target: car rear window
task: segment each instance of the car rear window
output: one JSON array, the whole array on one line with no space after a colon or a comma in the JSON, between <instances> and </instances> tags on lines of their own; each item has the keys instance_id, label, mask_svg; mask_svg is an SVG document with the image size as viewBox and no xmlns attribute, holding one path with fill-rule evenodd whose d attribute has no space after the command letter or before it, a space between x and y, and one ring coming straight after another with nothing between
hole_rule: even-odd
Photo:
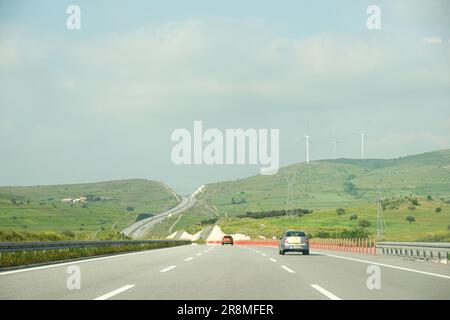
<instances>
[{"instance_id":1,"label":"car rear window","mask_svg":"<svg viewBox=\"0 0 450 320\"><path fill-rule=\"evenodd\" d=\"M230 236L224 236L224 238L229 239L233 238Z\"/></svg>"},{"instance_id":2,"label":"car rear window","mask_svg":"<svg viewBox=\"0 0 450 320\"><path fill-rule=\"evenodd\" d=\"M305 233L300 231L288 231L290 232L286 232L286 237L304 237L305 235Z\"/></svg>"}]
</instances>

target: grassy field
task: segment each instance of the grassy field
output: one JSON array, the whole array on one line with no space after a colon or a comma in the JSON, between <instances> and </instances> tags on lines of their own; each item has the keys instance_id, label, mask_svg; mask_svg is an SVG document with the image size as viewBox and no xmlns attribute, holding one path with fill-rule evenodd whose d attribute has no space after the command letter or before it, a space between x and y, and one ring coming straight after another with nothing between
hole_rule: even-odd
<instances>
[{"instance_id":1,"label":"grassy field","mask_svg":"<svg viewBox=\"0 0 450 320\"><path fill-rule=\"evenodd\" d=\"M268 238L281 235L284 230L289 229L303 230L315 237L319 232L334 232L358 227L358 223L362 220L366 220L371 224L366 230L375 235L376 229L377 210L375 204L346 208L344 214L338 215L335 210L318 210L302 216L288 216L258 219L229 217L221 220L220 225L225 233L242 233L247 234L254 238L261 236ZM411 210L412 206L410 200L403 198L396 198L389 203L395 203L395 208L389 205L382 212L382 217L384 233L383 240L388 241L441 241L450 242L450 204L437 200L418 199L420 204ZM413 216L417 221L409 223L404 219L408 216ZM350 221L350 216L357 214L357 219ZM441 208L441 212L435 212L435 208Z\"/></svg>"},{"instance_id":2,"label":"grassy field","mask_svg":"<svg viewBox=\"0 0 450 320\"><path fill-rule=\"evenodd\" d=\"M73 231L78 239L106 238L135 221L137 216L142 213L159 213L176 205L176 199L162 183L148 180L122 180L96 183L48 186L18 187L0 187L0 230L9 230L35 232L56 231L54 232ZM84 195L92 195L103 198L102 200L89 202L85 205L81 204L67 204L60 201L64 198L78 198Z\"/></svg>"}]
</instances>

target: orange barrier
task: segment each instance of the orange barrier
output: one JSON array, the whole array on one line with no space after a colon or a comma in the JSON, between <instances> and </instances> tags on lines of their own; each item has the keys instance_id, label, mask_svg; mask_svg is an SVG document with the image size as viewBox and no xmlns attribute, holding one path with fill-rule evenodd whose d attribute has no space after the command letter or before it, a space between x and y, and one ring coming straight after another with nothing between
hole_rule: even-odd
<instances>
[{"instance_id":1,"label":"orange barrier","mask_svg":"<svg viewBox=\"0 0 450 320\"><path fill-rule=\"evenodd\" d=\"M315 249L323 249L327 250L347 252L358 253L368 255L376 255L376 243L375 239L361 238L348 238L344 239L340 238L337 239L333 238L314 238L310 240L310 248Z\"/></svg>"}]
</instances>

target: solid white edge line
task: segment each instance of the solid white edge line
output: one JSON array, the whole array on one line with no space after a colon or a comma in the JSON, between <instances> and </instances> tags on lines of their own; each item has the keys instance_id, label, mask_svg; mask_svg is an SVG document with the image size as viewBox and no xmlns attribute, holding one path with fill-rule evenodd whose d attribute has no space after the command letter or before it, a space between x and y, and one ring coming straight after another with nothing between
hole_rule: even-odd
<instances>
[{"instance_id":1,"label":"solid white edge line","mask_svg":"<svg viewBox=\"0 0 450 320\"><path fill-rule=\"evenodd\" d=\"M281 265L282 268L291 273L295 273L296 272L291 269L283 265L282 267Z\"/></svg>"},{"instance_id":2,"label":"solid white edge line","mask_svg":"<svg viewBox=\"0 0 450 320\"><path fill-rule=\"evenodd\" d=\"M69 265L85 263L89 262L115 258L131 255L135 255L139 254L150 253L179 248L180 248L185 246L178 246L174 247L165 248L157 249L153 249L135 252L131 252L122 254L113 255L102 257L82 259L78 260L74 260L69 262L58 263L47 265L27 268L0 272L0 276L3 275L18 273L30 271L39 270L57 267Z\"/></svg>"},{"instance_id":3,"label":"solid white edge line","mask_svg":"<svg viewBox=\"0 0 450 320\"><path fill-rule=\"evenodd\" d=\"M325 289L316 284L311 284L311 288L312 287L321 293L329 298L329 299L334 300L343 300Z\"/></svg>"},{"instance_id":4,"label":"solid white edge line","mask_svg":"<svg viewBox=\"0 0 450 320\"><path fill-rule=\"evenodd\" d=\"M136 285L127 285L120 288L110 292L106 294L101 296L94 299L92 300L105 300L110 298L125 291L134 287Z\"/></svg>"},{"instance_id":5,"label":"solid white edge line","mask_svg":"<svg viewBox=\"0 0 450 320\"><path fill-rule=\"evenodd\" d=\"M175 265L171 265L173 266L170 266L166 268L161 270L160 272L163 273L171 270L177 267Z\"/></svg>"},{"instance_id":6,"label":"solid white edge line","mask_svg":"<svg viewBox=\"0 0 450 320\"><path fill-rule=\"evenodd\" d=\"M442 278L446 279L450 279L450 276L439 274L423 271L392 265L366 260L358 259L347 257L336 255L329 254L325 253L322 253L323 255L353 261L359 262L386 267L404 271L406 271L433 276Z\"/></svg>"}]
</instances>

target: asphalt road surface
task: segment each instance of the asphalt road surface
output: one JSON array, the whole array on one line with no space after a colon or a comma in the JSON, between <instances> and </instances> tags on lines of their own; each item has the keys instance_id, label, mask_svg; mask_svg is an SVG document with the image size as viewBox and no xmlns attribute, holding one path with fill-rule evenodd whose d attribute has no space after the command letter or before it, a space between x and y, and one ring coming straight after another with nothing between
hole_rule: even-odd
<instances>
[{"instance_id":1,"label":"asphalt road surface","mask_svg":"<svg viewBox=\"0 0 450 320\"><path fill-rule=\"evenodd\" d=\"M450 266L424 262L407 261L397 257L374 257L356 254L327 251L311 251L309 257L294 253L280 256L276 247L204 245L186 245L186 246L125 254L33 268L13 270L0 273L0 299L180 299L395 299L450 299ZM368 271L378 267L380 271L380 289L371 289L367 287ZM67 283L72 274L66 273L78 265L80 272L80 289L68 289Z\"/></svg>"},{"instance_id":2,"label":"asphalt road surface","mask_svg":"<svg viewBox=\"0 0 450 320\"><path fill-rule=\"evenodd\" d=\"M173 208L169 210L154 216L138 221L132 225L123 230L122 233L135 239L143 239L148 232L150 228L168 218L169 216L179 214L188 209L194 205L196 201L195 197L191 196L186 197L182 197L181 201L178 205Z\"/></svg>"}]
</instances>

